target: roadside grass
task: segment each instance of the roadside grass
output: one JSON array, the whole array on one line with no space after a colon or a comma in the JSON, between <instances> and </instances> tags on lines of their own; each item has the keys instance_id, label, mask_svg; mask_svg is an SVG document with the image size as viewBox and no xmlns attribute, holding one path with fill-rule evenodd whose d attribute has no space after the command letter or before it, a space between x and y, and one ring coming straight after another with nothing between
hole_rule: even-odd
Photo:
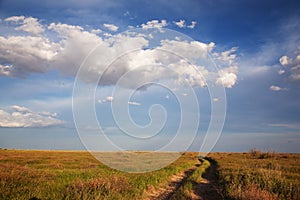
<instances>
[{"instance_id":1,"label":"roadside grass","mask_svg":"<svg viewBox=\"0 0 300 200\"><path fill-rule=\"evenodd\" d=\"M264 152L254 149L247 153L211 153L210 156L218 162L219 168L219 182L222 194L224 199L239 199L244 200L259 199L263 200L282 199L300 199L300 154L290 154L271 152Z\"/></svg>"},{"instance_id":2,"label":"roadside grass","mask_svg":"<svg viewBox=\"0 0 300 200\"><path fill-rule=\"evenodd\" d=\"M193 166L197 157L197 153L186 153L173 163L159 170L146 173L131 173L121 172L110 168L101 163L87 152L55 151L37 151L15 150L0 150L0 199L28 199L32 198L43 199L134 199L141 199L147 190L163 186L168 184L168 179L171 175L179 173Z\"/></svg>"}]
</instances>

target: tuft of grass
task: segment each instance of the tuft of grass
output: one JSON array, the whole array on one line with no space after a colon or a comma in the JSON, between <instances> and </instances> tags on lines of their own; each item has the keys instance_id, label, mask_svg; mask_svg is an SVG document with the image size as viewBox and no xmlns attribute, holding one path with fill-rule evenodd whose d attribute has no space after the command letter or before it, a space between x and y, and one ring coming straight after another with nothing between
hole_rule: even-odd
<instances>
[{"instance_id":1,"label":"tuft of grass","mask_svg":"<svg viewBox=\"0 0 300 200\"><path fill-rule=\"evenodd\" d=\"M271 158L276 156L276 152L274 151L270 151L272 150L266 151L264 152L259 150L255 148L254 148L249 151L249 152L251 156L255 158L262 159Z\"/></svg>"}]
</instances>

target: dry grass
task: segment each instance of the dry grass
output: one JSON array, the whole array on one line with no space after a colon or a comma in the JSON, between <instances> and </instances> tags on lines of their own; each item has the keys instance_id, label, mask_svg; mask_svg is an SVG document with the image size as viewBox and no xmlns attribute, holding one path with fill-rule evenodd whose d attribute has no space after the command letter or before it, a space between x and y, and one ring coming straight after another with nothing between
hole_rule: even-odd
<instances>
[{"instance_id":1,"label":"dry grass","mask_svg":"<svg viewBox=\"0 0 300 200\"><path fill-rule=\"evenodd\" d=\"M133 174L122 172L109 168L101 163L88 153L84 152L52 151L34 151L12 150L0 150L0 199L28 199L32 198L45 199L141 199L145 191L150 188L154 188L168 184L168 178L173 175L185 170L195 164L196 158L196 153L187 153L172 164L162 169L156 171L145 173L135 173Z\"/></svg>"},{"instance_id":2,"label":"dry grass","mask_svg":"<svg viewBox=\"0 0 300 200\"><path fill-rule=\"evenodd\" d=\"M28 199L32 198L45 199L141 199L147 190L162 187L170 182L169 177L189 169L197 163L197 153L186 153L173 163L162 169L156 171L145 173L128 173L122 172L109 168L97 160L87 152L48 151L0 150L0 199ZM248 153L212 153L209 156L218 162L219 168L219 180L220 192L225 199L269 199L300 199L300 154L286 154L271 152L262 152L255 149ZM181 189L185 197L190 196L190 192L193 188L195 184L201 180L201 175L205 169L199 168L186 182ZM113 160L117 166L120 161L133 162L126 157L119 160ZM141 166L136 166L132 163L132 170L138 169ZM152 156L149 162L150 167L153 161ZM161 156L162 161L169 156Z\"/></svg>"},{"instance_id":3,"label":"dry grass","mask_svg":"<svg viewBox=\"0 0 300 200\"><path fill-rule=\"evenodd\" d=\"M260 199L264 200L281 199L300 199L300 154L289 154L270 152L262 152L254 149L247 153L213 153L209 155L219 163L219 177L220 185L224 198L231 199Z\"/></svg>"}]
</instances>

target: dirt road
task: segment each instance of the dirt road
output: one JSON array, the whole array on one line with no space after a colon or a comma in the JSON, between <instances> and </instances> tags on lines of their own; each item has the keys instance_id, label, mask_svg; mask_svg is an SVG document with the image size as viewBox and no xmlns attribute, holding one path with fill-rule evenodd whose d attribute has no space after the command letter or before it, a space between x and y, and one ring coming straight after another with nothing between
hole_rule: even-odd
<instances>
[{"instance_id":1,"label":"dirt road","mask_svg":"<svg viewBox=\"0 0 300 200\"><path fill-rule=\"evenodd\" d=\"M190 197L183 197L184 199L201 200L221 200L222 198L219 194L217 190L217 186L216 184L217 178L216 171L217 173L217 168L216 163L212 162L211 160L211 165L206 171L203 175L203 180L199 183L193 183L192 189L193 187L192 193L188 196ZM195 166L179 174L175 175L170 178L170 182L168 186L164 188L159 188L161 189L151 191L148 195L147 200L164 200L175 199L176 192L181 188L179 187L183 187L188 177L192 175L195 170L199 167L200 167L200 164L195 164Z\"/></svg>"},{"instance_id":2,"label":"dirt road","mask_svg":"<svg viewBox=\"0 0 300 200\"><path fill-rule=\"evenodd\" d=\"M221 200L223 199L218 190L217 179L217 165L214 160L210 160L211 165L210 166L202 176L203 178L200 184L196 184L193 186L193 190L192 199L206 200Z\"/></svg>"}]
</instances>

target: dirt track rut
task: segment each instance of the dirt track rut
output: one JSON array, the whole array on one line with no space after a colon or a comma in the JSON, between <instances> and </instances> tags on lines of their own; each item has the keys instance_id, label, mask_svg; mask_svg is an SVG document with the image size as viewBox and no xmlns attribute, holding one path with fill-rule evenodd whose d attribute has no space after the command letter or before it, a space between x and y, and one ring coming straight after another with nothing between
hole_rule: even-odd
<instances>
[{"instance_id":1,"label":"dirt track rut","mask_svg":"<svg viewBox=\"0 0 300 200\"><path fill-rule=\"evenodd\" d=\"M197 184L193 184L193 191L191 195L191 199L194 200L221 200L222 198L218 193L216 185L217 175L216 176L217 167L214 162L211 162L211 166L207 169L203 176L203 180L199 183ZM167 200L171 199L179 188L184 185L188 177L192 175L195 170L201 165L197 163L194 167L187 170L179 174L175 175L174 175L170 178L170 182L168 186L164 188L161 188L157 190L151 191L147 198L144 199L147 200Z\"/></svg>"}]
</instances>

